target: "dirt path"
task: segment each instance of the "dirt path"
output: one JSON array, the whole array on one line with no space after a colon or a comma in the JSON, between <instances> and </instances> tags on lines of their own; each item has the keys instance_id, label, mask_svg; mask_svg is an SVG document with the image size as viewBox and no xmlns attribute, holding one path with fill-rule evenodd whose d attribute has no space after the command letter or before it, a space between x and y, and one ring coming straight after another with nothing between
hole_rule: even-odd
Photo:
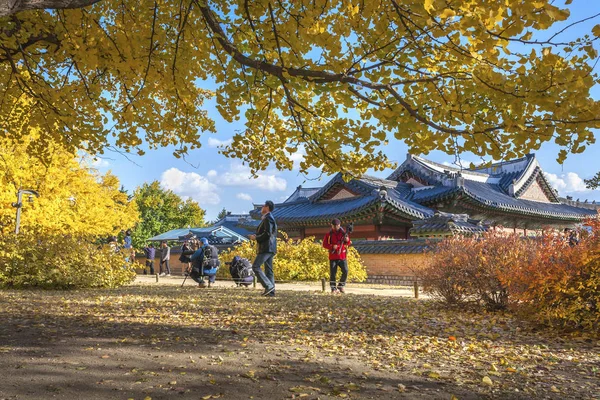
<instances>
[{"instance_id":1,"label":"dirt path","mask_svg":"<svg viewBox=\"0 0 600 400\"><path fill-rule=\"evenodd\" d=\"M347 294L354 294L373 295L391 297L399 297L414 298L414 288L406 286L391 286L374 284L352 283L348 283L345 290ZM160 276L157 283L156 276L142 275L138 275L133 285L141 285L156 286L160 285L173 286L181 286L184 281L184 276ZM277 290L288 291L322 292L322 282L293 282L283 283L277 282ZM236 287L232 280L217 280L214 285L219 288L229 288ZM193 287L198 285L189 278L185 282L184 287ZM425 299L430 298L424 293L419 289L419 299ZM260 284L256 284L256 290L262 290ZM330 289L326 287L326 293Z\"/></svg>"}]
</instances>

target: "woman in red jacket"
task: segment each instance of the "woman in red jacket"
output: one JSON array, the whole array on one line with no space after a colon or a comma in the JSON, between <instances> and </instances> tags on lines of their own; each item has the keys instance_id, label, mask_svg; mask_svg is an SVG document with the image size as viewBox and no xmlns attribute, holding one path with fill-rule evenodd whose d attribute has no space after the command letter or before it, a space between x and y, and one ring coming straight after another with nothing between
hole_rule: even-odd
<instances>
[{"instance_id":1,"label":"woman in red jacket","mask_svg":"<svg viewBox=\"0 0 600 400\"><path fill-rule=\"evenodd\" d=\"M323 247L329 250L330 270L330 285L332 294L343 293L348 274L347 258L347 248L352 244L345 230L341 226L340 220L336 218L331 221L331 231L324 236ZM341 269L342 274L339 282L336 286L336 278L338 267Z\"/></svg>"}]
</instances>

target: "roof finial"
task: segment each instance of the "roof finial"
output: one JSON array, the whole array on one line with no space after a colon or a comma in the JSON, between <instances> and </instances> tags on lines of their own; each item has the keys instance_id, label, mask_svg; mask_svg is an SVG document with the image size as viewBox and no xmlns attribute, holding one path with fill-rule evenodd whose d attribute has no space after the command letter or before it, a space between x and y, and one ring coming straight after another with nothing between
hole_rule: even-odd
<instances>
[{"instance_id":1,"label":"roof finial","mask_svg":"<svg viewBox=\"0 0 600 400\"><path fill-rule=\"evenodd\" d=\"M387 188L385 186L381 186L379 190L379 194L380 198L384 199L387 198Z\"/></svg>"}]
</instances>

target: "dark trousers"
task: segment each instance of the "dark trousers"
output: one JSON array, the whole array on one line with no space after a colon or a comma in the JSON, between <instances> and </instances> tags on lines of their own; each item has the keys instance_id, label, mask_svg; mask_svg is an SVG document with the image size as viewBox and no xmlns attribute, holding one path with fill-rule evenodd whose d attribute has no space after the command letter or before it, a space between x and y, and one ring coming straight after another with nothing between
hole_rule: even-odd
<instances>
[{"instance_id":1,"label":"dark trousers","mask_svg":"<svg viewBox=\"0 0 600 400\"><path fill-rule=\"evenodd\" d=\"M192 272L190 273L190 277L199 284L204 282L204 277L207 277L209 282L211 283L215 283L216 279L216 274L201 274L199 270L197 269L192 269Z\"/></svg>"},{"instance_id":2,"label":"dark trousers","mask_svg":"<svg viewBox=\"0 0 600 400\"><path fill-rule=\"evenodd\" d=\"M151 276L155 274L154 265L154 261L152 260L147 260L146 263L146 267L149 268ZM144 273L146 273L146 270L144 270Z\"/></svg>"},{"instance_id":3,"label":"dark trousers","mask_svg":"<svg viewBox=\"0 0 600 400\"><path fill-rule=\"evenodd\" d=\"M273 261L274 253L258 253L253 263L252 268L258 280L265 289L270 289L275 287L275 283L273 269ZM263 273L261 267L264 263L265 270Z\"/></svg>"},{"instance_id":4,"label":"dark trousers","mask_svg":"<svg viewBox=\"0 0 600 400\"><path fill-rule=\"evenodd\" d=\"M348 272L347 260L330 260L330 286L332 289L336 287L336 278L338 267L340 268L342 274L338 286L341 287L345 286L346 280L347 280Z\"/></svg>"},{"instance_id":5,"label":"dark trousers","mask_svg":"<svg viewBox=\"0 0 600 400\"><path fill-rule=\"evenodd\" d=\"M163 265L165 265L165 268L166 274L170 274L171 273L170 268L170 264L168 259L166 260L162 260L161 258L159 265L159 272L162 273L163 273Z\"/></svg>"}]
</instances>

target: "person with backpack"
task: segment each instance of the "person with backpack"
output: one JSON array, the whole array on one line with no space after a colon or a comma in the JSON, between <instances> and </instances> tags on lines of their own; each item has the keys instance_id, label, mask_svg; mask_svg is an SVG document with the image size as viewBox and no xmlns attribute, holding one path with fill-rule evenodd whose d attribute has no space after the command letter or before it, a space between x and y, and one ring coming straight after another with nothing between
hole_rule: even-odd
<instances>
[{"instance_id":1,"label":"person with backpack","mask_svg":"<svg viewBox=\"0 0 600 400\"><path fill-rule=\"evenodd\" d=\"M347 257L347 249L351 244L347 231L342 228L340 220L336 218L331 221L331 230L324 236L323 247L327 249L329 253L330 269L330 285L332 294L343 294L348 274ZM342 274L339 282L336 286L336 278L338 267L340 268Z\"/></svg>"},{"instance_id":2,"label":"person with backpack","mask_svg":"<svg viewBox=\"0 0 600 400\"><path fill-rule=\"evenodd\" d=\"M208 239L203 237L198 244L199 246L197 250L190 257L192 265L190 275L191 278L198 283L200 288L210 287L216 280L216 274L220 265L220 262L218 258L218 249L214 246L209 244ZM204 280L204 276L208 277L208 286ZM189 250L186 255L191 253Z\"/></svg>"}]
</instances>

